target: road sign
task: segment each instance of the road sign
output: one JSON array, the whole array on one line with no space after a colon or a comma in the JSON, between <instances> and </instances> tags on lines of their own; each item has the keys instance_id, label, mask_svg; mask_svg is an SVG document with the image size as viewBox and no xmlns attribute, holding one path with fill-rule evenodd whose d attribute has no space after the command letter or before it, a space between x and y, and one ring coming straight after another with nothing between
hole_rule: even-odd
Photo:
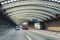
<instances>
[{"instance_id":1,"label":"road sign","mask_svg":"<svg viewBox=\"0 0 60 40\"><path fill-rule=\"evenodd\" d=\"M38 18L33 18L32 21L38 21Z\"/></svg>"}]
</instances>

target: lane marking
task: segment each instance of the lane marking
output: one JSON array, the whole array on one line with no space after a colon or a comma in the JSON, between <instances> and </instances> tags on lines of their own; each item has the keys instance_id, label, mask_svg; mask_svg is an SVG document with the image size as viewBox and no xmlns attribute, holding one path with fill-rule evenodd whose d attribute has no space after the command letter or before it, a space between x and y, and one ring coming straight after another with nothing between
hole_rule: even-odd
<instances>
[{"instance_id":1,"label":"lane marking","mask_svg":"<svg viewBox=\"0 0 60 40\"><path fill-rule=\"evenodd\" d=\"M58 35L60 35L59 33Z\"/></svg>"},{"instance_id":2,"label":"lane marking","mask_svg":"<svg viewBox=\"0 0 60 40\"><path fill-rule=\"evenodd\" d=\"M59 36L54 35L50 35L50 36L57 37Z\"/></svg>"},{"instance_id":3,"label":"lane marking","mask_svg":"<svg viewBox=\"0 0 60 40\"><path fill-rule=\"evenodd\" d=\"M55 37L59 39L60 39L60 37L54 35L50 35L50 36Z\"/></svg>"},{"instance_id":4,"label":"lane marking","mask_svg":"<svg viewBox=\"0 0 60 40\"><path fill-rule=\"evenodd\" d=\"M54 34L56 34L56 32L51 33Z\"/></svg>"},{"instance_id":5,"label":"lane marking","mask_svg":"<svg viewBox=\"0 0 60 40\"><path fill-rule=\"evenodd\" d=\"M50 35L53 36L55 35Z\"/></svg>"},{"instance_id":6,"label":"lane marking","mask_svg":"<svg viewBox=\"0 0 60 40\"><path fill-rule=\"evenodd\" d=\"M27 34L26 37L30 40L32 40Z\"/></svg>"}]
</instances>

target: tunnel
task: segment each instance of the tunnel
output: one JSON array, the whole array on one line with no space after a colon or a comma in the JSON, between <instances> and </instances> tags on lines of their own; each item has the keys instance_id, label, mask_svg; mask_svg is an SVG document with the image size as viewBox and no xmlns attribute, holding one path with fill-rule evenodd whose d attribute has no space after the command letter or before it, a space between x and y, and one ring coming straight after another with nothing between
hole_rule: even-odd
<instances>
[{"instance_id":1,"label":"tunnel","mask_svg":"<svg viewBox=\"0 0 60 40\"><path fill-rule=\"evenodd\" d=\"M9 26L9 27L13 27L13 28L16 27L16 26L21 23L22 24L23 22L28 22L28 25L29 25L29 21L30 21L30 25L33 25L34 26L35 22L34 20L31 19L37 18L37 20L36 20L38 23L40 23L40 26L43 26L44 25L44 27L42 27L42 31L44 28L46 30L60 31L60 30L55 30L57 29L60 28L60 25L59 25L60 23L59 23L60 21L59 20L60 20L60 9L59 8L60 8L59 4L60 6L59 1L56 0L54 1L53 0L36 0L34 1L34 0L5 0L5 1L4 0L1 0L1 2L0 2L0 19L1 21L0 21L0 24L2 29L2 25L6 26L5 28ZM52 28L50 28L50 25ZM56 21L57 23L55 23ZM52 28L54 28L54 30ZM50 22L52 22L50 23ZM55 24L57 24L55 25ZM44 2L44 3L43 3ZM52 24L51 23L52 23ZM54 24L55 23L55 24ZM4 27L3 27L4 28Z\"/></svg>"},{"instance_id":2,"label":"tunnel","mask_svg":"<svg viewBox=\"0 0 60 40\"><path fill-rule=\"evenodd\" d=\"M60 0L0 0L0 31L1 35L3 35L3 37L1 37L1 39L0 40L4 40L4 39L8 40L12 39L12 40L16 39L14 40L25 40L25 38L27 40L27 38L30 40L41 40L39 39L44 40L42 39L47 40L54 40L52 39L56 40L60 40L60 39L58 39L60 36ZM4 34L6 35L4 37L3 33ZM18 30L20 31L15 31ZM26 38L25 37L26 35Z\"/></svg>"}]
</instances>

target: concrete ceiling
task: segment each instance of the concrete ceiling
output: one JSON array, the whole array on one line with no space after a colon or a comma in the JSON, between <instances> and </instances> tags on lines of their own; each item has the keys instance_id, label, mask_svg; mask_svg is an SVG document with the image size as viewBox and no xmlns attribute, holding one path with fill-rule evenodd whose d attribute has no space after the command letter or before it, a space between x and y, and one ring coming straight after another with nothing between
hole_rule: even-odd
<instances>
[{"instance_id":1,"label":"concrete ceiling","mask_svg":"<svg viewBox=\"0 0 60 40\"><path fill-rule=\"evenodd\" d=\"M20 0L16 1L11 1L13 2L9 1L5 1L1 2L3 6L3 9L7 10L6 11L5 15L9 16L14 22L18 24L25 21L32 21L33 18L37 18L39 20L37 21L42 21L50 19L50 21L53 17L54 18L56 18L56 14L60 14L60 4L52 2L45 1L39 0L29 0L21 1L23 0L19 1ZM5 2L5 3L4 4L4 2ZM51 18L51 17L52 17L52 18Z\"/></svg>"}]
</instances>

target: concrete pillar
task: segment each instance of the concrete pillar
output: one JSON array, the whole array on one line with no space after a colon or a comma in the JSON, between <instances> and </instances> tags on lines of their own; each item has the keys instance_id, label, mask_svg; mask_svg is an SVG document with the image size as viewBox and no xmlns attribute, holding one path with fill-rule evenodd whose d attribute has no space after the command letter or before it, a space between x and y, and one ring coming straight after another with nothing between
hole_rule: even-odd
<instances>
[{"instance_id":1,"label":"concrete pillar","mask_svg":"<svg viewBox=\"0 0 60 40\"><path fill-rule=\"evenodd\" d=\"M40 22L40 29L45 30L46 29L45 24L45 22Z\"/></svg>"}]
</instances>

